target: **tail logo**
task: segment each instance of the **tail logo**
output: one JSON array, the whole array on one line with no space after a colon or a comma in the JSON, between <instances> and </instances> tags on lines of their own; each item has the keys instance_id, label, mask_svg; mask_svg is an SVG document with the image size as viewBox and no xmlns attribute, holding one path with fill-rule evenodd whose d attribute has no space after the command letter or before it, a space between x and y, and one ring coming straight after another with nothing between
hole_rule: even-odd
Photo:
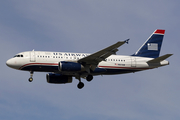
<instances>
[{"instance_id":1,"label":"tail logo","mask_svg":"<svg viewBox=\"0 0 180 120\"><path fill-rule=\"evenodd\" d=\"M153 58L158 58L160 53L161 48L164 35L165 31L165 30L158 29L154 31L151 35L145 42L138 50L135 54L132 55L134 56L146 57Z\"/></svg>"},{"instance_id":2,"label":"tail logo","mask_svg":"<svg viewBox=\"0 0 180 120\"><path fill-rule=\"evenodd\" d=\"M153 50L158 51L158 44L156 43L148 43L148 50Z\"/></svg>"}]
</instances>

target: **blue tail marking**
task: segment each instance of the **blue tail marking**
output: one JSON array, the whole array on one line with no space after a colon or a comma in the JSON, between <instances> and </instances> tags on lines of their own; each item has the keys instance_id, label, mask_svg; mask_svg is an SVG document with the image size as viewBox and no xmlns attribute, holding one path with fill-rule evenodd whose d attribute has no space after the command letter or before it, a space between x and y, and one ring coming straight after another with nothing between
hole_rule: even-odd
<instances>
[{"instance_id":1,"label":"blue tail marking","mask_svg":"<svg viewBox=\"0 0 180 120\"><path fill-rule=\"evenodd\" d=\"M160 52L161 48L164 35L165 31L166 30L162 30L158 29L153 32L153 33L145 42L138 50L135 54L131 55L134 56L147 57L151 58L155 58L159 57Z\"/></svg>"}]
</instances>

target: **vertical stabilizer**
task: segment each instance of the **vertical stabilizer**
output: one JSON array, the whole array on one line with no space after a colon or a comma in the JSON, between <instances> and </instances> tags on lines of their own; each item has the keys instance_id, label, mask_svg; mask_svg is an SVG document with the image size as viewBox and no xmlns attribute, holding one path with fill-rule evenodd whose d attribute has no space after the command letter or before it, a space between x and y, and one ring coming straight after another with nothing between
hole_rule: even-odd
<instances>
[{"instance_id":1,"label":"vertical stabilizer","mask_svg":"<svg viewBox=\"0 0 180 120\"><path fill-rule=\"evenodd\" d=\"M138 50L135 54L132 55L134 56L147 57L151 58L155 58L159 57L160 52L163 39L165 31L165 30L158 29L153 32L153 33L145 42Z\"/></svg>"}]
</instances>

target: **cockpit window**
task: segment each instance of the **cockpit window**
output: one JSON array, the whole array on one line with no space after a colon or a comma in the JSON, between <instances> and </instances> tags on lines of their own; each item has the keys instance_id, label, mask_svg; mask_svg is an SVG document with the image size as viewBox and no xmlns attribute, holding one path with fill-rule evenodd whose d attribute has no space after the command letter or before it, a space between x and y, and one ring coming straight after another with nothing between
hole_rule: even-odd
<instances>
[{"instance_id":1,"label":"cockpit window","mask_svg":"<svg viewBox=\"0 0 180 120\"><path fill-rule=\"evenodd\" d=\"M16 55L13 57L23 57L23 55Z\"/></svg>"}]
</instances>

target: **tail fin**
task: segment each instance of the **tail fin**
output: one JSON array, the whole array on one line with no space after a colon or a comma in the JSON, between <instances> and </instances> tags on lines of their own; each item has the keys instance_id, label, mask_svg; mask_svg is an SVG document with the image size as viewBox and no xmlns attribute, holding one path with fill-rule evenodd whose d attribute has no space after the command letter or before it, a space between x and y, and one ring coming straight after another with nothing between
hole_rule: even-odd
<instances>
[{"instance_id":1,"label":"tail fin","mask_svg":"<svg viewBox=\"0 0 180 120\"><path fill-rule=\"evenodd\" d=\"M158 29L153 32L153 33L145 42L138 50L134 55L133 53L133 56L148 57L152 58L156 58L159 57L160 52L163 39L165 31L165 30Z\"/></svg>"}]
</instances>

